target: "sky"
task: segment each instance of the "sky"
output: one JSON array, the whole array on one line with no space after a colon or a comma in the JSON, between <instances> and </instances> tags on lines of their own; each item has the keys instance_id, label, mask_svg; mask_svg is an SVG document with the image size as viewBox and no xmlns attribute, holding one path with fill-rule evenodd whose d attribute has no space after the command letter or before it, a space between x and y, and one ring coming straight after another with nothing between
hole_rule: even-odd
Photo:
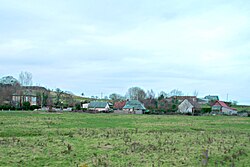
<instances>
[{"instance_id":1,"label":"sky","mask_svg":"<svg viewBox=\"0 0 250 167\"><path fill-rule=\"evenodd\" d=\"M0 77L11 75L17 78L21 71L32 72L34 85L44 86L51 89L60 88L78 95L83 93L87 96L107 96L114 92L124 95L129 87L138 86L145 90L153 89L157 94L161 91L169 92L174 89L180 90L186 95L193 95L194 90L198 91L198 96L203 97L207 95L219 95L221 100L235 100L242 104L250 104L250 91L249 87L250 77L250 0L136 0L15 0L0 0Z\"/></svg>"}]
</instances>

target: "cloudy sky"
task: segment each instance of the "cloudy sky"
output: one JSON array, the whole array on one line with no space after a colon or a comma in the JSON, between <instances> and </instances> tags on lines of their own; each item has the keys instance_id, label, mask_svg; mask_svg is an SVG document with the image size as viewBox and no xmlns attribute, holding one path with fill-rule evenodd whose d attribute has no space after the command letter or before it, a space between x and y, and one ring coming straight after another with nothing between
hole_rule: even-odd
<instances>
[{"instance_id":1,"label":"cloudy sky","mask_svg":"<svg viewBox=\"0 0 250 167\"><path fill-rule=\"evenodd\" d=\"M243 104L250 104L250 91L249 87L250 77L250 0L244 0L125 0L17 0L0 0L0 77L10 75L18 78L18 74L22 71L32 72L34 84L48 87L53 89L58 87L64 90L68 90L79 95L84 92L86 96L99 96L102 92L104 96L114 92L124 94L130 86L138 86L146 90L152 89L156 92L164 91L168 92L175 88L181 90L187 95L192 95L196 89L201 97L210 94L220 95L221 100L226 100L228 94L229 100L236 100Z\"/></svg>"}]
</instances>

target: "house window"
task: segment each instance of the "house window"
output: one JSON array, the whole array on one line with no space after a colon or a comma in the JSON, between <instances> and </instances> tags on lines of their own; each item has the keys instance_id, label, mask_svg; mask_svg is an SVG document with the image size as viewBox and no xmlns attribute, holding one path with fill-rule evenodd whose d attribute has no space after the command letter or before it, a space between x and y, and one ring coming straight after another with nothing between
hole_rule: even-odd
<instances>
[{"instance_id":1,"label":"house window","mask_svg":"<svg viewBox=\"0 0 250 167\"><path fill-rule=\"evenodd\" d=\"M36 102L36 97L33 97L31 98L32 102Z\"/></svg>"}]
</instances>

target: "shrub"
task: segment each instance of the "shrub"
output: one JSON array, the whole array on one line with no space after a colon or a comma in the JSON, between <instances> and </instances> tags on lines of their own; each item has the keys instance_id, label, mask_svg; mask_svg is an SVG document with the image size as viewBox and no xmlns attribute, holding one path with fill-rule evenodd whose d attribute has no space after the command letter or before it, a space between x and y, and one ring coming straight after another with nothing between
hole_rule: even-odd
<instances>
[{"instance_id":1,"label":"shrub","mask_svg":"<svg viewBox=\"0 0 250 167\"><path fill-rule=\"evenodd\" d=\"M39 106L35 105L32 105L32 107L31 105L29 109L32 110L39 109Z\"/></svg>"},{"instance_id":2,"label":"shrub","mask_svg":"<svg viewBox=\"0 0 250 167\"><path fill-rule=\"evenodd\" d=\"M23 102L23 107L21 107L25 110L29 110L30 108L30 102Z\"/></svg>"},{"instance_id":3,"label":"shrub","mask_svg":"<svg viewBox=\"0 0 250 167\"><path fill-rule=\"evenodd\" d=\"M206 108L202 108L201 111L201 113L210 113L211 111L211 107L208 108L207 106Z\"/></svg>"},{"instance_id":4,"label":"shrub","mask_svg":"<svg viewBox=\"0 0 250 167\"><path fill-rule=\"evenodd\" d=\"M75 106L75 110L81 110L81 104L80 103L76 103Z\"/></svg>"}]
</instances>

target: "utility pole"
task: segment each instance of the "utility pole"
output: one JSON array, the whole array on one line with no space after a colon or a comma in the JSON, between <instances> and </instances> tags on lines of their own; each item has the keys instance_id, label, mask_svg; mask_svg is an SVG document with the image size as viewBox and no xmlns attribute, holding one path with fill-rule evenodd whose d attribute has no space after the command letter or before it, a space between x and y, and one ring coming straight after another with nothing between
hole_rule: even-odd
<instances>
[{"instance_id":1,"label":"utility pole","mask_svg":"<svg viewBox=\"0 0 250 167\"><path fill-rule=\"evenodd\" d=\"M103 93L101 91L101 98L102 100Z\"/></svg>"}]
</instances>

